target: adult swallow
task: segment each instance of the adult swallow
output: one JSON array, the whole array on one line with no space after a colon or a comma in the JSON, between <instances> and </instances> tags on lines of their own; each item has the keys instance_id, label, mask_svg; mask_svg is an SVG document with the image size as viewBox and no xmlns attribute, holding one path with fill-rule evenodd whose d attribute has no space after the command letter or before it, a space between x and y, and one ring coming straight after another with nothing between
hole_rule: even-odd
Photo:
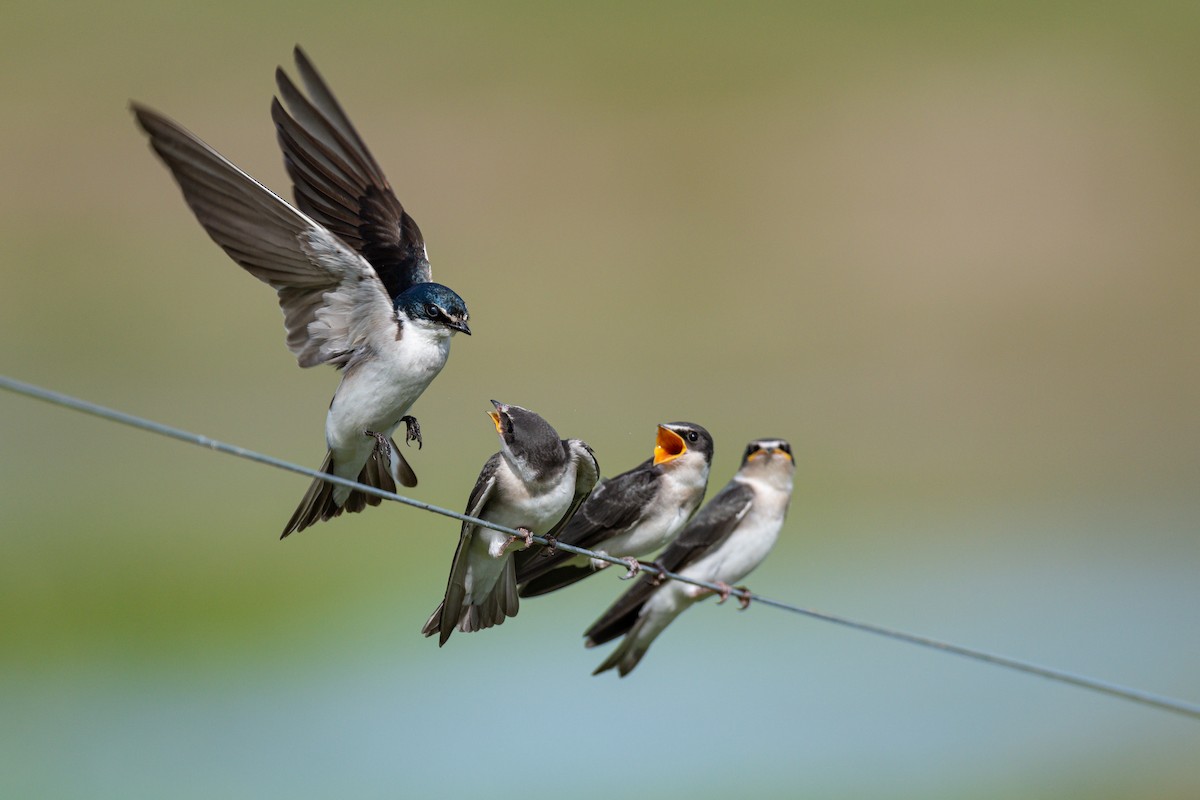
<instances>
[{"instance_id":1,"label":"adult swallow","mask_svg":"<svg viewBox=\"0 0 1200 800\"><path fill-rule=\"evenodd\" d=\"M468 499L465 514L525 532L527 548L533 535L555 536L567 523L597 483L600 470L590 446L578 439L561 440L553 427L533 411L492 401L496 411L489 412L501 442L501 450L487 460ZM443 600L422 628L424 636L439 634L439 646L444 645L455 628L469 633L496 625L518 612L518 587L512 553L506 549L518 538L464 521Z\"/></svg>"},{"instance_id":2,"label":"adult swallow","mask_svg":"<svg viewBox=\"0 0 1200 800\"><path fill-rule=\"evenodd\" d=\"M719 584L722 603L729 595L732 585L746 576L763 561L775 543L787 513L792 491L795 466L790 446L782 439L759 439L748 444L740 468L731 481L695 516L658 560L664 568L690 578ZM683 611L712 592L707 589L647 574L621 597L585 632L588 648L625 635L618 647L592 674L597 674L616 667L623 678L638 664L655 638Z\"/></svg>"},{"instance_id":3,"label":"adult swallow","mask_svg":"<svg viewBox=\"0 0 1200 800\"><path fill-rule=\"evenodd\" d=\"M396 197L388 181L321 77L298 46L295 62L308 98L278 69L276 78L283 104L276 98L271 107L287 169L294 182L295 208L175 122L135 102L131 108L154 149L173 174L189 206L211 238L253 276L275 288L284 315L287 345L303 368L328 363L343 372L326 417L327 454L321 471L390 491L417 483L416 476L390 437L403 421L408 440L421 442L420 428L408 411L445 365L454 333L470 334L467 305L455 291L433 281L422 233ZM315 479L284 529L283 537L317 522L380 503L381 499Z\"/></svg>"},{"instance_id":4,"label":"adult swallow","mask_svg":"<svg viewBox=\"0 0 1200 800\"><path fill-rule=\"evenodd\" d=\"M705 494L713 450L713 438L703 426L688 422L675 422L658 425L653 456L627 472L601 481L558 537L558 541L627 560L630 570L627 577L633 577L641 569L637 559L658 551L669 543L699 507ZM529 597L541 595L574 583L607 566L610 562L547 549L539 553L527 549L515 555L520 597Z\"/></svg>"}]
</instances>

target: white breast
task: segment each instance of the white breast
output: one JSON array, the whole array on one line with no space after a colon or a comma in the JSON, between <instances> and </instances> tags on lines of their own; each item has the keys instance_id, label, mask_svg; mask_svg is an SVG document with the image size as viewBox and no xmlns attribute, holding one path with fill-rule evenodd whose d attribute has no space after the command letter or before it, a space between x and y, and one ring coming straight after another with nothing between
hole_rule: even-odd
<instances>
[{"instance_id":1,"label":"white breast","mask_svg":"<svg viewBox=\"0 0 1200 800\"><path fill-rule=\"evenodd\" d=\"M327 445L340 455L362 450L364 461L375 443L363 434L364 429L391 435L403 417L445 365L449 353L450 337L416 325L409 325L396 345L352 367L344 377L336 392L327 417L326 428Z\"/></svg>"},{"instance_id":2,"label":"white breast","mask_svg":"<svg viewBox=\"0 0 1200 800\"><path fill-rule=\"evenodd\" d=\"M489 520L508 527L524 527L539 535L546 533L558 522L567 511L574 496L575 480L575 468L571 463L562 479L548 486L534 487L526 485L511 471L502 468L497 474L497 485L493 491L496 499L490 502L486 515Z\"/></svg>"},{"instance_id":3,"label":"white breast","mask_svg":"<svg viewBox=\"0 0 1200 800\"><path fill-rule=\"evenodd\" d=\"M505 527L527 529L538 535L543 535L552 529L567 511L574 496L575 474L574 464L569 467L563 479L538 491L525 484L504 464L497 472L497 485L492 489L493 494L482 514L483 518ZM488 528L476 527L472 538L467 587L468 596L473 603L482 603L494 587L512 551L499 558L495 556L507 541L508 535Z\"/></svg>"},{"instance_id":4,"label":"white breast","mask_svg":"<svg viewBox=\"0 0 1200 800\"><path fill-rule=\"evenodd\" d=\"M765 559L776 542L784 521L790 494L762 481L747 479L747 483L754 489L755 497L748 512L734 531L721 546L682 570L682 574L700 580L733 584L743 579Z\"/></svg>"}]
</instances>

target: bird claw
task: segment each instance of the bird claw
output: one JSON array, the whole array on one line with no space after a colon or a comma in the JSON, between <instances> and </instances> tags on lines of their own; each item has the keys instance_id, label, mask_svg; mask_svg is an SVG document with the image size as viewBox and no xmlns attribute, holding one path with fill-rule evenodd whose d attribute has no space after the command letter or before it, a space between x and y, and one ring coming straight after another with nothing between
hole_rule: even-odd
<instances>
[{"instance_id":1,"label":"bird claw","mask_svg":"<svg viewBox=\"0 0 1200 800\"><path fill-rule=\"evenodd\" d=\"M503 556L507 549L516 542L523 539L525 549L533 545L533 531L519 526L516 530L520 532L520 535L509 535L504 543L499 550L499 556Z\"/></svg>"},{"instance_id":2,"label":"bird claw","mask_svg":"<svg viewBox=\"0 0 1200 800\"><path fill-rule=\"evenodd\" d=\"M546 539L546 543L540 555L543 557L553 556L557 549L558 541L557 537L548 534L543 537ZM527 541L527 545L532 543L532 533Z\"/></svg>"},{"instance_id":3,"label":"bird claw","mask_svg":"<svg viewBox=\"0 0 1200 800\"><path fill-rule=\"evenodd\" d=\"M391 444L387 435L369 430L363 430L364 435L375 439L377 452L382 455L385 461L390 461L391 457Z\"/></svg>"},{"instance_id":4,"label":"bird claw","mask_svg":"<svg viewBox=\"0 0 1200 800\"><path fill-rule=\"evenodd\" d=\"M641 563L636 558L630 557L623 559L620 559L628 565L628 572L619 579L623 580L629 580L635 578L641 571ZM661 578L661 574L657 577Z\"/></svg>"},{"instance_id":5,"label":"bird claw","mask_svg":"<svg viewBox=\"0 0 1200 800\"><path fill-rule=\"evenodd\" d=\"M662 585L669 580L666 574L666 570L660 561L653 561L648 564L658 570L652 580L652 586L657 587Z\"/></svg>"},{"instance_id":6,"label":"bird claw","mask_svg":"<svg viewBox=\"0 0 1200 800\"><path fill-rule=\"evenodd\" d=\"M405 439L406 443L417 442L419 451L423 446L423 442L420 425L417 419L414 416L406 415L401 418L401 422L405 423L406 427Z\"/></svg>"},{"instance_id":7,"label":"bird claw","mask_svg":"<svg viewBox=\"0 0 1200 800\"><path fill-rule=\"evenodd\" d=\"M748 608L751 602L750 591L745 585L733 586L721 581L715 582L719 589L713 591L719 595L718 605L724 603L731 595L734 591L741 592L736 596L741 610Z\"/></svg>"}]
</instances>

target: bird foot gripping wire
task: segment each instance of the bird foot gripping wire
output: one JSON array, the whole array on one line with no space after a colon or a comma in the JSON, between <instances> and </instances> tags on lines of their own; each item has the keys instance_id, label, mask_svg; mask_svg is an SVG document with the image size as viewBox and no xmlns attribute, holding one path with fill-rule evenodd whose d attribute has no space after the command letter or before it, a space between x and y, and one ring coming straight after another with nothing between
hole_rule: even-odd
<instances>
[{"instance_id":1,"label":"bird foot gripping wire","mask_svg":"<svg viewBox=\"0 0 1200 800\"><path fill-rule=\"evenodd\" d=\"M642 570L641 564L635 557L629 557L622 559L628 566L628 572L619 579L623 580L629 580L635 578Z\"/></svg>"},{"instance_id":2,"label":"bird foot gripping wire","mask_svg":"<svg viewBox=\"0 0 1200 800\"><path fill-rule=\"evenodd\" d=\"M400 421L406 424L406 430L405 439L406 443L417 442L419 451L423 446L423 442L420 425L417 419L413 416L409 415L405 415Z\"/></svg>"},{"instance_id":3,"label":"bird foot gripping wire","mask_svg":"<svg viewBox=\"0 0 1200 800\"><path fill-rule=\"evenodd\" d=\"M550 534L546 534L543 538L547 541L540 555L543 557L549 557L553 555L557 552L558 538ZM527 542L527 546L532 543L531 537Z\"/></svg>"},{"instance_id":4,"label":"bird foot gripping wire","mask_svg":"<svg viewBox=\"0 0 1200 800\"><path fill-rule=\"evenodd\" d=\"M652 585L656 587L660 586L669 579L666 574L667 571L660 561L647 562L658 571L657 572L652 580Z\"/></svg>"},{"instance_id":5,"label":"bird foot gripping wire","mask_svg":"<svg viewBox=\"0 0 1200 800\"><path fill-rule=\"evenodd\" d=\"M517 528L521 535L509 535L504 544L500 547L498 555L502 556L509 547L519 540L524 540L524 547L528 548L533 545L533 531L522 527Z\"/></svg>"},{"instance_id":6,"label":"bird foot gripping wire","mask_svg":"<svg viewBox=\"0 0 1200 800\"><path fill-rule=\"evenodd\" d=\"M751 601L749 589L745 586L732 586L724 582L719 581L715 583L719 588L715 593L719 595L718 605L723 604L731 595L735 591L742 592L736 597L740 606L739 610L744 610L749 607Z\"/></svg>"},{"instance_id":7,"label":"bird foot gripping wire","mask_svg":"<svg viewBox=\"0 0 1200 800\"><path fill-rule=\"evenodd\" d=\"M733 589L733 587L726 583L721 581L715 581L718 588L717 590L712 590L719 596L718 605L723 604L729 597Z\"/></svg>"},{"instance_id":8,"label":"bird foot gripping wire","mask_svg":"<svg viewBox=\"0 0 1200 800\"><path fill-rule=\"evenodd\" d=\"M948 652L1010 670L1200 720L1200 704L1088 677L905 632L813 610L767 598L760 598L760 602L781 610L817 618L823 621L944 653ZM464 519L457 512L420 503L403 496L382 492L377 488L354 482L178 428L163 424L0 375L0 390L9 391L65 408L243 459L369 493L382 494L387 499L455 519ZM467 518L477 524L489 525L488 521ZM739 598L745 606L750 600L744 596ZM589 647L595 646L596 642L589 640L584 643ZM598 556L593 550L583 555ZM656 576L655 584L666 580ZM650 562L645 566L658 566L657 562Z\"/></svg>"}]
</instances>

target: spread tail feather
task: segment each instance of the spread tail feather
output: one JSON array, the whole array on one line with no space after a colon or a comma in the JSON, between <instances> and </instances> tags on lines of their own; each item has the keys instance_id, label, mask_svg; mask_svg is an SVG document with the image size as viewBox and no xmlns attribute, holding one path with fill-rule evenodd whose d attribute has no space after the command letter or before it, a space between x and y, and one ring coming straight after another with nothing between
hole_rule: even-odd
<instances>
[{"instance_id":1,"label":"spread tail feather","mask_svg":"<svg viewBox=\"0 0 1200 800\"><path fill-rule=\"evenodd\" d=\"M439 633L439 646L444 645L455 628L465 633L473 632L502 624L507 617L515 616L520 608L513 560L509 558L496 584L480 604L466 603L465 586L452 575L445 598L429 618L421 630L426 637Z\"/></svg>"},{"instance_id":2,"label":"spread tail feather","mask_svg":"<svg viewBox=\"0 0 1200 800\"><path fill-rule=\"evenodd\" d=\"M441 622L445 603L443 600L438 606L421 629L421 633L426 637L431 636L441 631ZM445 643L440 641L439 646Z\"/></svg>"},{"instance_id":3,"label":"spread tail feather","mask_svg":"<svg viewBox=\"0 0 1200 800\"><path fill-rule=\"evenodd\" d=\"M666 606L650 607L642 606L633 610L634 617L623 617L619 625L619 631L627 631L624 637L613 652L592 674L599 674L615 667L622 678L637 666L654 641L676 617L689 607L695 601L688 598L680 598L678 602ZM604 636L590 630L585 645L591 647L620 635L616 625L603 632Z\"/></svg>"},{"instance_id":4,"label":"spread tail feather","mask_svg":"<svg viewBox=\"0 0 1200 800\"><path fill-rule=\"evenodd\" d=\"M369 505L379 506L383 498L356 490L351 490L343 503L339 504L336 497L338 486L317 477L312 483L281 534L281 539L316 523L334 518L344 512L350 513L361 512ZM389 439L390 449L390 458L377 446L365 463L357 479L361 483L395 493L397 481L408 488L417 485L417 478L399 450L395 442ZM334 474L332 452L328 451L320 469L324 474Z\"/></svg>"},{"instance_id":5,"label":"spread tail feather","mask_svg":"<svg viewBox=\"0 0 1200 800\"><path fill-rule=\"evenodd\" d=\"M617 647L592 674L596 675L616 667L621 678L625 676L636 667L657 635L657 631L648 636L640 636L646 620L642 617L622 640Z\"/></svg>"}]
</instances>

